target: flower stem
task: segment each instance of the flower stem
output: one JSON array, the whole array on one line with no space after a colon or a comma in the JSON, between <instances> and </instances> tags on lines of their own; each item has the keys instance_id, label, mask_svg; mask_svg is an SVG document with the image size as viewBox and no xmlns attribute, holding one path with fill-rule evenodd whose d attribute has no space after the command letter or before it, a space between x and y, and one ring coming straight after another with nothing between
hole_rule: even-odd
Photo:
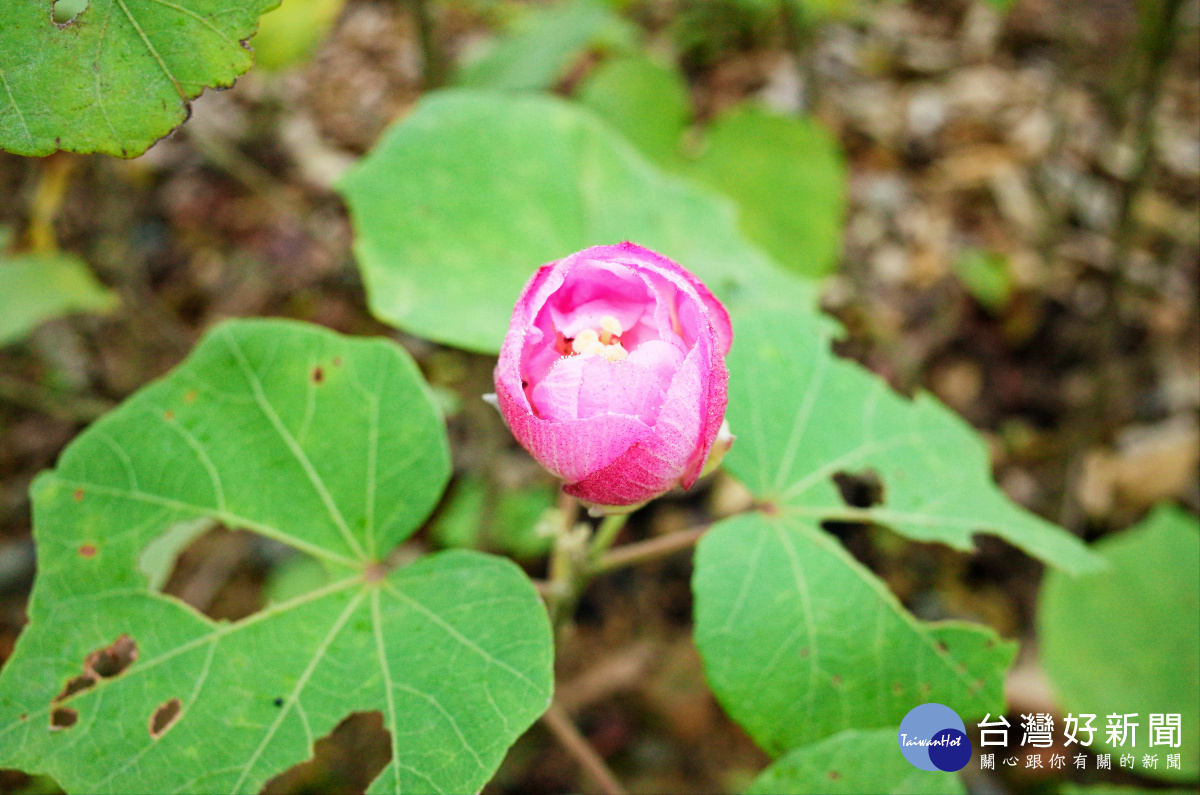
<instances>
[{"instance_id":1,"label":"flower stem","mask_svg":"<svg viewBox=\"0 0 1200 795\"><path fill-rule=\"evenodd\" d=\"M589 560L596 560L609 549L627 522L629 514L615 514L604 517L589 547Z\"/></svg>"},{"instance_id":2,"label":"flower stem","mask_svg":"<svg viewBox=\"0 0 1200 795\"><path fill-rule=\"evenodd\" d=\"M570 613L577 595L581 552L586 543L575 530L575 520L578 514L579 504L575 498L565 494L560 495L559 507L559 525L549 563L549 578L544 592L552 625L557 629Z\"/></svg>"}]
</instances>

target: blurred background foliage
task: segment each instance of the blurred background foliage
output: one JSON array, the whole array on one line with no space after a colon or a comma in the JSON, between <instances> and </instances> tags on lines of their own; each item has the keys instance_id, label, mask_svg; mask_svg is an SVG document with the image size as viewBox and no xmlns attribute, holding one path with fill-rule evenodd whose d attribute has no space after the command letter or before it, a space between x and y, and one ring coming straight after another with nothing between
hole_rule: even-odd
<instances>
[{"instance_id":1,"label":"blurred background foliage","mask_svg":"<svg viewBox=\"0 0 1200 795\"><path fill-rule=\"evenodd\" d=\"M1090 541L1114 564L1109 572L1075 580L1052 574L1005 542L985 538L971 555L905 540L878 527L842 523L827 528L920 618L981 620L1022 645L1007 684L1010 723L1031 712L1128 711L1196 711L1200 660L1195 515L1200 505L1200 6L1193 0L614 0L283 0L252 41L258 65L231 90L204 94L184 127L134 161L60 154L39 160L0 154L0 654L15 643L34 566L27 485L83 426L182 359L203 330L225 316L286 315L356 334L392 334L416 356L449 418L457 476L420 542L428 547L473 546L512 555L541 577L554 488L477 396L490 390L491 359L387 328L369 310L423 336L488 351L488 319L444 313L410 329L408 308L382 308L372 290L371 257L356 242L340 191L355 202L347 172L429 93L447 87L494 93L498 116L473 130L474 146L446 157L475 158L506 128L525 136L529 162L487 162L495 185L512 189L517 213L475 295L492 294L539 261L578 247L572 227L556 219L542 239L527 233L543 189L556 181L576 191L577 158L561 173L533 168L541 154L585 145L625 180L605 194L592 222L656 231L667 217L683 218L670 239L726 270L733 296L739 277L763 267L806 279L846 331L838 348L906 392L929 389L985 435L998 481L1012 499ZM591 742L634 792L742 791L769 761L713 702L691 640L690 559L685 554L597 581L581 601L574 630L559 649L559 696ZM269 542L218 527L199 536L179 558L165 588L211 616L235 619L314 585L323 575ZM967 766L964 783L975 792L1125 792L1158 787L1158 777L1196 791L1198 737L1184 737L1189 766L1178 775ZM592 784L538 726L512 750L488 792L575 792ZM647 539L742 511L749 496L720 474L698 491L660 500L629 522L627 539ZM277 785L286 790L355 791L354 768L376 748L368 725L333 736L319 765ZM375 253L391 279L397 263L424 273L480 247L448 232L424 246ZM417 140L377 195L393 194L451 141ZM540 107L536 95L557 96L556 127L537 137L503 108ZM54 792L54 782L2 772L0 791ZM726 204L753 253L716 221ZM775 301L809 301L780 287Z\"/></svg>"}]
</instances>

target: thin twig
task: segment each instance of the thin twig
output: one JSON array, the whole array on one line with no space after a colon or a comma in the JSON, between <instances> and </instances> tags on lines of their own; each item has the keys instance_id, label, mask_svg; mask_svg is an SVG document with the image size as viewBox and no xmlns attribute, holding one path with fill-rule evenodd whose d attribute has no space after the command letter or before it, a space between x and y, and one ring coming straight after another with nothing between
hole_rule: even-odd
<instances>
[{"instance_id":1,"label":"thin twig","mask_svg":"<svg viewBox=\"0 0 1200 795\"><path fill-rule=\"evenodd\" d=\"M580 765L605 795L625 795L626 791L615 777L602 758L577 728L568 714L558 703L554 701L542 717L542 721L563 747Z\"/></svg>"},{"instance_id":2,"label":"thin twig","mask_svg":"<svg viewBox=\"0 0 1200 795\"><path fill-rule=\"evenodd\" d=\"M644 541L623 545L607 553L593 564L590 573L599 574L638 563L659 558L694 546L710 527L706 525L700 527L679 531Z\"/></svg>"}]
</instances>

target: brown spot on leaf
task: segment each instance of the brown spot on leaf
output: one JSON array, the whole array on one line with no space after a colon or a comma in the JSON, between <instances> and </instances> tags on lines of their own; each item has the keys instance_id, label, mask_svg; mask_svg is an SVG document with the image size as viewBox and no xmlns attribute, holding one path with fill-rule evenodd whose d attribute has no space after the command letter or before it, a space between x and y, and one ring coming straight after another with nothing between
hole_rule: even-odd
<instances>
[{"instance_id":1,"label":"brown spot on leaf","mask_svg":"<svg viewBox=\"0 0 1200 795\"><path fill-rule=\"evenodd\" d=\"M189 404L194 402L198 395L196 390L193 389L186 392L183 397L184 401Z\"/></svg>"},{"instance_id":2,"label":"brown spot on leaf","mask_svg":"<svg viewBox=\"0 0 1200 795\"><path fill-rule=\"evenodd\" d=\"M174 412L168 409L164 412L163 416L165 420L169 422L174 419Z\"/></svg>"},{"instance_id":3,"label":"brown spot on leaf","mask_svg":"<svg viewBox=\"0 0 1200 795\"><path fill-rule=\"evenodd\" d=\"M317 366L313 368L311 376L313 383L320 384L324 382L325 375L322 367Z\"/></svg>"},{"instance_id":4,"label":"brown spot on leaf","mask_svg":"<svg viewBox=\"0 0 1200 795\"><path fill-rule=\"evenodd\" d=\"M88 558L94 557L97 553L97 548L94 544L86 543L79 547L78 552L81 557Z\"/></svg>"},{"instance_id":5,"label":"brown spot on leaf","mask_svg":"<svg viewBox=\"0 0 1200 795\"><path fill-rule=\"evenodd\" d=\"M55 731L69 728L74 725L78 720L78 713L75 709L64 707L59 707L51 710L50 723L50 730Z\"/></svg>"},{"instance_id":6,"label":"brown spot on leaf","mask_svg":"<svg viewBox=\"0 0 1200 795\"><path fill-rule=\"evenodd\" d=\"M801 658L808 658L810 654L808 647L804 647L799 650L799 654Z\"/></svg>"},{"instance_id":7,"label":"brown spot on leaf","mask_svg":"<svg viewBox=\"0 0 1200 795\"><path fill-rule=\"evenodd\" d=\"M81 502L84 496L84 492L82 488L77 488L73 493L73 499L77 502Z\"/></svg>"},{"instance_id":8,"label":"brown spot on leaf","mask_svg":"<svg viewBox=\"0 0 1200 795\"><path fill-rule=\"evenodd\" d=\"M895 683L892 687L892 692L896 695L901 695L904 691L904 686L900 683Z\"/></svg>"},{"instance_id":9,"label":"brown spot on leaf","mask_svg":"<svg viewBox=\"0 0 1200 795\"><path fill-rule=\"evenodd\" d=\"M337 356L332 359L332 364L336 367L342 366L343 362L342 358L339 356Z\"/></svg>"},{"instance_id":10,"label":"brown spot on leaf","mask_svg":"<svg viewBox=\"0 0 1200 795\"><path fill-rule=\"evenodd\" d=\"M935 645L937 650L944 653L948 651L948 645L943 641L937 641Z\"/></svg>"},{"instance_id":11,"label":"brown spot on leaf","mask_svg":"<svg viewBox=\"0 0 1200 795\"><path fill-rule=\"evenodd\" d=\"M840 779L840 773L834 770L830 770L827 774L827 777L832 781L836 781Z\"/></svg>"},{"instance_id":12,"label":"brown spot on leaf","mask_svg":"<svg viewBox=\"0 0 1200 795\"><path fill-rule=\"evenodd\" d=\"M835 687L841 687L843 680L839 675L835 675L831 677L831 684Z\"/></svg>"},{"instance_id":13,"label":"brown spot on leaf","mask_svg":"<svg viewBox=\"0 0 1200 795\"><path fill-rule=\"evenodd\" d=\"M149 732L152 739L157 740L177 722L182 712L182 704L179 698L172 698L159 706L150 717L149 726Z\"/></svg>"}]
</instances>

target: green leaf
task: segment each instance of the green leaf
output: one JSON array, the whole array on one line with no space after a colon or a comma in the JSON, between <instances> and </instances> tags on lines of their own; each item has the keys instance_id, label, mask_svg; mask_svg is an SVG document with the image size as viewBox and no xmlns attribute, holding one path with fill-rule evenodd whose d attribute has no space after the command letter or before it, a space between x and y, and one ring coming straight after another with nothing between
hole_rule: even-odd
<instances>
[{"instance_id":1,"label":"green leaf","mask_svg":"<svg viewBox=\"0 0 1200 795\"><path fill-rule=\"evenodd\" d=\"M183 364L89 428L68 447L55 470L38 478L32 490L39 565L26 628L0 676L0 765L52 774L67 790L91 792L257 792L268 778L311 756L313 743L352 711L379 710L390 737L392 758L370 792L478 791L496 769L509 745L547 705L551 686L551 637L545 611L526 576L511 562L465 550L439 553L389 573L373 563L413 532L433 507L449 475L449 456L442 423L412 359L389 340L356 340L285 320L230 322L212 331ZM150 589L141 552L167 529L202 517L277 539L330 565L334 581L233 623L211 621L179 601ZM84 673L85 658L125 635L136 645L136 659L123 671L59 700L66 684ZM179 716L165 731L153 732L152 715L174 702Z\"/></svg>"},{"instance_id":2,"label":"green leaf","mask_svg":"<svg viewBox=\"0 0 1200 795\"><path fill-rule=\"evenodd\" d=\"M844 213L846 170L838 142L817 120L806 117L787 117L744 103L718 118L707 130L702 152L687 173L732 198L738 204L740 225L746 236L781 264L795 272L809 277L824 276L837 266Z\"/></svg>"},{"instance_id":3,"label":"green leaf","mask_svg":"<svg viewBox=\"0 0 1200 795\"><path fill-rule=\"evenodd\" d=\"M964 421L924 392L909 401L889 389L886 383L856 364L836 358L830 350L831 326L808 314L755 311L735 317L735 342L727 361L731 375L727 418L738 439L725 460L725 467L765 503L785 517L817 522L834 519L880 523L914 540L942 542L960 550L971 550L973 533L993 533L1049 564L1075 573L1104 565L1078 538L1013 504L992 482L986 445ZM867 508L848 504L836 481L857 478L868 484L862 497L879 490L879 503Z\"/></svg>"},{"instance_id":4,"label":"green leaf","mask_svg":"<svg viewBox=\"0 0 1200 795\"><path fill-rule=\"evenodd\" d=\"M1179 508L1163 504L1138 526L1097 543L1095 548L1111 565L1109 570L1075 578L1051 571L1042 588L1039 616L1041 662L1052 681L1064 712L1095 714L1095 746L1108 748L1107 714L1139 713L1135 754L1160 753L1158 769L1137 768L1141 775L1178 780L1194 780L1200 772L1200 611L1200 521ZM1150 747L1149 714L1180 713L1182 747ZM1181 770L1166 770L1164 757L1169 753L1181 753ZM1131 746L1111 748L1118 754Z\"/></svg>"},{"instance_id":5,"label":"green leaf","mask_svg":"<svg viewBox=\"0 0 1200 795\"><path fill-rule=\"evenodd\" d=\"M746 791L746 795L856 795L860 793L875 793L893 795L958 795L965 791L955 774L922 771L911 765L898 751L896 728L869 731L846 730L819 742L792 750L764 771Z\"/></svg>"},{"instance_id":6,"label":"green leaf","mask_svg":"<svg viewBox=\"0 0 1200 795\"><path fill-rule=\"evenodd\" d=\"M0 256L0 345L20 339L45 320L75 312L108 312L117 305L117 296L100 285L82 260L69 254L23 255L15 257Z\"/></svg>"},{"instance_id":7,"label":"green leaf","mask_svg":"<svg viewBox=\"0 0 1200 795\"><path fill-rule=\"evenodd\" d=\"M605 6L593 0L567 0L556 4L525 9L508 30L485 54L462 69L456 82L464 87L515 90L536 90L549 88L560 80L574 61L589 45L606 42L622 49L631 49L637 41L636 29Z\"/></svg>"},{"instance_id":8,"label":"green leaf","mask_svg":"<svg viewBox=\"0 0 1200 795\"><path fill-rule=\"evenodd\" d=\"M241 43L253 35L259 15L277 5L279 0L94 0L70 22L62 26L52 21L52 0L22 0L7 4L0 32L0 148L23 155L40 156L59 150L105 153L125 157L137 156L187 118L188 103L208 87L228 86L252 65L253 53Z\"/></svg>"},{"instance_id":9,"label":"green leaf","mask_svg":"<svg viewBox=\"0 0 1200 795\"><path fill-rule=\"evenodd\" d=\"M430 525L430 537L438 545L444 548L480 548L482 544L482 524L488 495L486 482L481 478L467 477L455 482L441 508Z\"/></svg>"},{"instance_id":10,"label":"green leaf","mask_svg":"<svg viewBox=\"0 0 1200 795\"><path fill-rule=\"evenodd\" d=\"M686 83L677 69L662 65L644 56L608 60L590 73L578 92L578 100L611 125L651 160L665 167L678 167L680 163L680 139L691 118L691 108Z\"/></svg>"},{"instance_id":11,"label":"green leaf","mask_svg":"<svg viewBox=\"0 0 1200 795\"><path fill-rule=\"evenodd\" d=\"M896 727L908 711L922 703L937 702L949 706L965 718L1004 711L1003 678L1017 648L984 627L961 623L925 624L910 616L880 580L854 560L834 538L806 519L786 514L773 517L754 512L722 521L703 537L697 551L693 587L696 599L695 642L703 658L707 680L725 709L765 751L775 756L848 729L890 728L894 744Z\"/></svg>"},{"instance_id":12,"label":"green leaf","mask_svg":"<svg viewBox=\"0 0 1200 795\"><path fill-rule=\"evenodd\" d=\"M554 522L546 523L554 513L559 488L552 484L503 491L499 496L489 526L488 536L495 548L519 559L535 558L547 553L554 544L554 533L544 531L555 528Z\"/></svg>"},{"instance_id":13,"label":"green leaf","mask_svg":"<svg viewBox=\"0 0 1200 795\"><path fill-rule=\"evenodd\" d=\"M553 534L544 532L545 522L555 505L558 489L552 484L504 490L490 496L487 483L480 478L466 477L454 485L448 498L432 524L431 536L435 542L444 547L459 548L463 547L489 549L521 559L536 558L546 553L553 544Z\"/></svg>"},{"instance_id":14,"label":"green leaf","mask_svg":"<svg viewBox=\"0 0 1200 795\"><path fill-rule=\"evenodd\" d=\"M329 567L320 560L304 555L295 555L275 566L267 583L266 596L269 604L282 603L309 593L332 582Z\"/></svg>"},{"instance_id":15,"label":"green leaf","mask_svg":"<svg viewBox=\"0 0 1200 795\"><path fill-rule=\"evenodd\" d=\"M439 342L485 353L498 351L521 287L538 266L588 246L630 240L659 251L689 268L731 306L800 308L813 305L812 286L788 277L738 234L732 207L720 197L659 172L619 136L583 109L552 97L455 90L427 95L341 182L356 231L355 249L373 313L384 322Z\"/></svg>"},{"instance_id":16,"label":"green leaf","mask_svg":"<svg viewBox=\"0 0 1200 795\"><path fill-rule=\"evenodd\" d=\"M1001 255L977 249L969 249L955 263L955 271L969 293L984 307L992 312L999 312L1007 306L1011 298L1014 286L1007 258Z\"/></svg>"},{"instance_id":17,"label":"green leaf","mask_svg":"<svg viewBox=\"0 0 1200 795\"><path fill-rule=\"evenodd\" d=\"M262 17L257 32L251 41L257 65L269 69L282 69L305 62L310 58L327 34L345 4L345 0L288 0Z\"/></svg>"}]
</instances>

